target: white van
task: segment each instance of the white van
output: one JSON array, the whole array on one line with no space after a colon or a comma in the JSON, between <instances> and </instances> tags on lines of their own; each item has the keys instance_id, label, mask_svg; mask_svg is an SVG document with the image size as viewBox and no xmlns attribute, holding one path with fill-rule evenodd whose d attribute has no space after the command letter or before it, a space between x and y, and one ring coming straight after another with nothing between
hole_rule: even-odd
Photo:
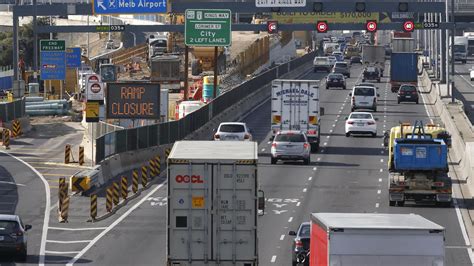
<instances>
[{"instance_id":1,"label":"white van","mask_svg":"<svg viewBox=\"0 0 474 266\"><path fill-rule=\"evenodd\" d=\"M377 97L379 97L379 93L378 95L375 87L365 86L355 86L353 89L352 93L348 94L351 96L351 112L353 112L357 109L369 109L374 111L375 113L377 110Z\"/></svg>"}]
</instances>

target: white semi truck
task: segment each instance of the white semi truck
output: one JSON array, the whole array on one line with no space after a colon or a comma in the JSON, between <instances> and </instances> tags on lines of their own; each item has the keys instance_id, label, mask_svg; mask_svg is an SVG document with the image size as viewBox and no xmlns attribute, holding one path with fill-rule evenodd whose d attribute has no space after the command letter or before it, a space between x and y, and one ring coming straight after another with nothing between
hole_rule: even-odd
<instances>
[{"instance_id":1,"label":"white semi truck","mask_svg":"<svg viewBox=\"0 0 474 266\"><path fill-rule=\"evenodd\" d=\"M428 266L443 266L445 262L445 228L418 215L412 214L351 213L311 213L310 266L349 265L394 266L405 265Z\"/></svg>"},{"instance_id":2,"label":"white semi truck","mask_svg":"<svg viewBox=\"0 0 474 266\"><path fill-rule=\"evenodd\" d=\"M378 67L381 71L381 76L383 76L385 65L385 47L380 45L363 45L362 48L362 60L363 64L370 65L374 65Z\"/></svg>"},{"instance_id":3,"label":"white semi truck","mask_svg":"<svg viewBox=\"0 0 474 266\"><path fill-rule=\"evenodd\" d=\"M311 145L311 150L315 151L319 148L320 142L320 116L324 114L324 109L320 109L319 96L319 85L320 81L316 80L288 80L278 79L272 81L271 112L271 120L272 138L278 132L284 130L300 130L305 132Z\"/></svg>"},{"instance_id":4,"label":"white semi truck","mask_svg":"<svg viewBox=\"0 0 474 266\"><path fill-rule=\"evenodd\" d=\"M167 266L201 266L205 265L236 266L258 266L258 260L257 217L260 209L263 214L264 200L263 191L258 190L258 178L257 173L258 151L256 142L220 141L177 141L174 145L168 158L168 201L167 224Z\"/></svg>"}]
</instances>

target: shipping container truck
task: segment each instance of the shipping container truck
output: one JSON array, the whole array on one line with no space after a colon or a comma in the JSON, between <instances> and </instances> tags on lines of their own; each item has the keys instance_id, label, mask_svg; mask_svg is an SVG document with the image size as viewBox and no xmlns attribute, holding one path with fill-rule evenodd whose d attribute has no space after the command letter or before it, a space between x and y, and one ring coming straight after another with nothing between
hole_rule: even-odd
<instances>
[{"instance_id":1,"label":"shipping container truck","mask_svg":"<svg viewBox=\"0 0 474 266\"><path fill-rule=\"evenodd\" d=\"M448 148L450 141L450 134L442 128L433 125L423 126L422 121L416 121L413 126L405 124L392 128L390 134L388 167L389 169L389 206L404 206L406 201L413 201L416 203L429 202L433 202L440 206L450 206L452 201L452 182L448 174Z\"/></svg>"},{"instance_id":2,"label":"shipping container truck","mask_svg":"<svg viewBox=\"0 0 474 266\"><path fill-rule=\"evenodd\" d=\"M402 84L411 84L417 87L418 77L418 68L417 70L418 62L418 54L411 52L409 53L393 52L392 51L390 63L391 64L390 71L390 76L391 92L398 92L399 88Z\"/></svg>"},{"instance_id":3,"label":"shipping container truck","mask_svg":"<svg viewBox=\"0 0 474 266\"><path fill-rule=\"evenodd\" d=\"M381 76L383 76L385 65L385 47L380 45L363 45L362 48L362 60L363 64L369 65L373 65L377 66L380 70L381 72Z\"/></svg>"},{"instance_id":4,"label":"shipping container truck","mask_svg":"<svg viewBox=\"0 0 474 266\"><path fill-rule=\"evenodd\" d=\"M319 80L288 80L278 79L272 81L271 112L271 119L272 139L278 131L287 130L300 130L305 132L311 145L311 150L315 151L319 148L320 142L320 116L324 114L324 109L320 109L319 98Z\"/></svg>"},{"instance_id":5,"label":"shipping container truck","mask_svg":"<svg viewBox=\"0 0 474 266\"><path fill-rule=\"evenodd\" d=\"M468 53L468 46L469 40L468 42L468 37L460 36L455 36L454 39L454 60L457 61L461 61L464 65L467 61ZM450 49L452 49L451 37L450 40ZM451 51L450 54L451 56Z\"/></svg>"},{"instance_id":6,"label":"shipping container truck","mask_svg":"<svg viewBox=\"0 0 474 266\"><path fill-rule=\"evenodd\" d=\"M258 254L257 223L259 213L263 213L264 203L263 191L258 189L258 177L257 173L258 153L256 142L250 142L228 141L224 142L214 141L179 141L174 144L168 159L167 256L167 266L201 266L205 265L236 266L257 266L259 261Z\"/></svg>"},{"instance_id":7,"label":"shipping container truck","mask_svg":"<svg viewBox=\"0 0 474 266\"><path fill-rule=\"evenodd\" d=\"M311 218L310 255L309 265L314 266L339 265L337 266L353 265L376 266L374 265L387 266L411 265L422 266L443 266L445 262L445 228L417 214L393 214L371 213L312 213Z\"/></svg>"}]
</instances>

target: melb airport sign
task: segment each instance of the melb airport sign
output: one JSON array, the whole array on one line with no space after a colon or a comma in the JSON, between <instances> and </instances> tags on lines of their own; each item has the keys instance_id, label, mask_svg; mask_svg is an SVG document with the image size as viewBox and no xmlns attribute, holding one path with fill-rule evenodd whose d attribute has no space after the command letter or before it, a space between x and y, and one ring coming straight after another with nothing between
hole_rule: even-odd
<instances>
[{"instance_id":1,"label":"melb airport sign","mask_svg":"<svg viewBox=\"0 0 474 266\"><path fill-rule=\"evenodd\" d=\"M159 109L160 111L160 85L152 83L140 83L134 82L132 83L108 83L107 88L107 95L106 99L107 111L107 119L160 119Z\"/></svg>"}]
</instances>

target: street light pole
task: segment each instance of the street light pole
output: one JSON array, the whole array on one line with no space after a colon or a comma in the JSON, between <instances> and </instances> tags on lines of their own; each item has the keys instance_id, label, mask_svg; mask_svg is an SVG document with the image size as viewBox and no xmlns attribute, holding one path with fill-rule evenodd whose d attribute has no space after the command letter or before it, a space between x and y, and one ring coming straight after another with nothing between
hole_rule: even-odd
<instances>
[{"instance_id":1,"label":"street light pole","mask_svg":"<svg viewBox=\"0 0 474 266\"><path fill-rule=\"evenodd\" d=\"M455 70L454 44L456 28L455 23L454 9L455 1L451 0L451 21L453 25L453 27L451 31L451 77L451 102L454 103L455 101L454 91L455 89L455 84L454 80Z\"/></svg>"}]
</instances>

